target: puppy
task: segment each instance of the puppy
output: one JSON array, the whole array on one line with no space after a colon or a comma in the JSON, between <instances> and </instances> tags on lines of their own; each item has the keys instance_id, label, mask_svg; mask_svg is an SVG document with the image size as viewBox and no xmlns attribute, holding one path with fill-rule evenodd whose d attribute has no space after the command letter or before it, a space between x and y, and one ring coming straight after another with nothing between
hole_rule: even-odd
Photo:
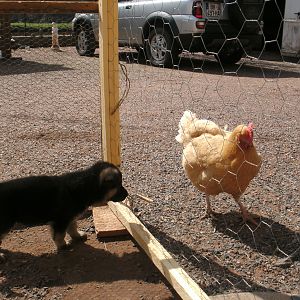
<instances>
[{"instance_id":1,"label":"puppy","mask_svg":"<svg viewBox=\"0 0 300 300\"><path fill-rule=\"evenodd\" d=\"M85 241L87 238L86 234L77 230L76 217L90 206L104 204L110 200L116 202L123 201L128 195L127 191L122 184L122 175L118 168L112 164L107 162L99 161L91 167L86 169L57 176L35 176L7 181L0 183L0 243L4 236L13 226L17 222L28 226L32 226L46 224L50 224L52 237L58 250L68 247L65 240L66 232L70 235L72 241L81 240Z\"/></svg>"}]
</instances>

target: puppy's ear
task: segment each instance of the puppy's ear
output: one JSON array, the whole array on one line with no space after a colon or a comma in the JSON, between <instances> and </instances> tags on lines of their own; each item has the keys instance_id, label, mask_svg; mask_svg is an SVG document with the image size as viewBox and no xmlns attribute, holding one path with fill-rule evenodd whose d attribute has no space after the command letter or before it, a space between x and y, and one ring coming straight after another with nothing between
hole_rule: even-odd
<instances>
[{"instance_id":1,"label":"puppy's ear","mask_svg":"<svg viewBox=\"0 0 300 300\"><path fill-rule=\"evenodd\" d=\"M108 167L106 168L100 172L99 177L100 184L104 183L108 183L116 180L118 172L117 169L110 167Z\"/></svg>"}]
</instances>

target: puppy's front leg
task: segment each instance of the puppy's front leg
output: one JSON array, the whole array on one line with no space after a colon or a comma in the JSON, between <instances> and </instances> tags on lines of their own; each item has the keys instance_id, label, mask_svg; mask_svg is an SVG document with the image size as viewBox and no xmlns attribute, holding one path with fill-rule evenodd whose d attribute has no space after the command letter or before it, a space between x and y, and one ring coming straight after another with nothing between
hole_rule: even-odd
<instances>
[{"instance_id":1,"label":"puppy's front leg","mask_svg":"<svg viewBox=\"0 0 300 300\"><path fill-rule=\"evenodd\" d=\"M0 252L0 263L5 261L5 255L4 254ZM1 245L2 241L1 238L2 238L0 235L0 247Z\"/></svg>"},{"instance_id":2,"label":"puppy's front leg","mask_svg":"<svg viewBox=\"0 0 300 300\"><path fill-rule=\"evenodd\" d=\"M1 224L0 227L0 247L2 243L2 240L5 236L12 225L13 224L7 223L4 224L6 225ZM5 254L1 252L0 253L0 263L4 262L5 260ZM0 216L0 220L1 222L1 218Z\"/></svg>"},{"instance_id":3,"label":"puppy's front leg","mask_svg":"<svg viewBox=\"0 0 300 300\"><path fill-rule=\"evenodd\" d=\"M69 225L67 229L67 233L71 236L73 242L74 241L83 241L83 242L87 240L87 234L86 234L82 231L78 231L77 224L76 220L73 220Z\"/></svg>"},{"instance_id":4,"label":"puppy's front leg","mask_svg":"<svg viewBox=\"0 0 300 300\"><path fill-rule=\"evenodd\" d=\"M65 226L59 226L58 224L54 223L55 224L51 224L51 235L54 242L56 246L58 251L61 250L66 249L68 246L65 240L66 230Z\"/></svg>"}]
</instances>

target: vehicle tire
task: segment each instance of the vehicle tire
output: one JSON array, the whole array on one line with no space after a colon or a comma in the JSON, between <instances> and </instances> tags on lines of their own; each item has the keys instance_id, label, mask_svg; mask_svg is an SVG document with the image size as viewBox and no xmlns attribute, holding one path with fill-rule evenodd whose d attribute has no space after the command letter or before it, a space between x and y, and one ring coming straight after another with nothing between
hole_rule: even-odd
<instances>
[{"instance_id":1,"label":"vehicle tire","mask_svg":"<svg viewBox=\"0 0 300 300\"><path fill-rule=\"evenodd\" d=\"M231 43L227 42L221 49L217 55L216 56L217 60L223 65L235 64L236 63L243 57L244 52L241 46Z\"/></svg>"},{"instance_id":2,"label":"vehicle tire","mask_svg":"<svg viewBox=\"0 0 300 300\"><path fill-rule=\"evenodd\" d=\"M155 66L161 66L170 67L178 62L178 56L180 52L178 45L171 32L168 28L164 27L156 27L150 31L145 47L146 51L146 55L151 64Z\"/></svg>"},{"instance_id":3,"label":"vehicle tire","mask_svg":"<svg viewBox=\"0 0 300 300\"><path fill-rule=\"evenodd\" d=\"M95 52L96 47L96 43L94 33L91 25L87 23L83 23L78 26L78 27L76 31L75 36L76 41L75 41L77 53L81 56L93 56Z\"/></svg>"}]
</instances>

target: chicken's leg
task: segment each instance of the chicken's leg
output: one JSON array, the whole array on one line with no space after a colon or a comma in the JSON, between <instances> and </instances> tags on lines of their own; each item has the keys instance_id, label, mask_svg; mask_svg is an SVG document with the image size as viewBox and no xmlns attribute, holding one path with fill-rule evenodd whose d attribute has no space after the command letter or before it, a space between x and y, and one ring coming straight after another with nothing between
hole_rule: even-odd
<instances>
[{"instance_id":1,"label":"chicken's leg","mask_svg":"<svg viewBox=\"0 0 300 300\"><path fill-rule=\"evenodd\" d=\"M235 200L239 206L241 211L241 212L244 222L250 221L253 224L257 226L258 226L258 224L252 217L249 213L248 211L242 203L241 204L240 197L236 197Z\"/></svg>"},{"instance_id":2,"label":"chicken's leg","mask_svg":"<svg viewBox=\"0 0 300 300\"><path fill-rule=\"evenodd\" d=\"M210 217L214 218L214 212L211 207L210 198L210 197L207 193L206 195L206 211L205 215L200 219L204 219Z\"/></svg>"}]
</instances>

